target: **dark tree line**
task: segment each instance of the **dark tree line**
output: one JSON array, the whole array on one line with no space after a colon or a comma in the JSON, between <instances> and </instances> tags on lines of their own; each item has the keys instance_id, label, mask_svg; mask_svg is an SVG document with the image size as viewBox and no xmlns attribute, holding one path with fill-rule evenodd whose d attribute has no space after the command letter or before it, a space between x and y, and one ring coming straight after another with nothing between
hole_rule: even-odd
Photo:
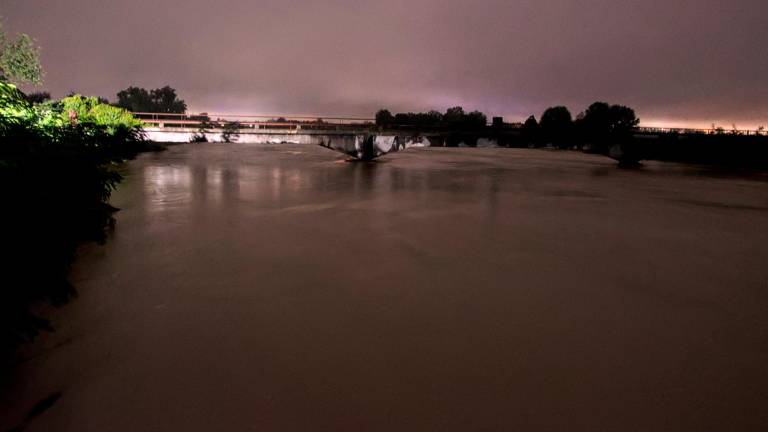
<instances>
[{"instance_id":1,"label":"dark tree line","mask_svg":"<svg viewBox=\"0 0 768 432\"><path fill-rule=\"evenodd\" d=\"M142 88L132 86L117 93L117 101L111 105L136 113L144 112L153 113L182 114L186 113L187 105L185 101L179 98L174 88L167 86L161 88L149 90ZM41 104L51 99L50 93L46 91L33 92L26 95L27 100L31 103L36 104ZM106 104L111 104L106 98L98 97L99 102ZM70 92L67 96L75 96L76 92Z\"/></svg>"},{"instance_id":2,"label":"dark tree line","mask_svg":"<svg viewBox=\"0 0 768 432\"><path fill-rule=\"evenodd\" d=\"M522 136L528 145L537 146L551 145L557 148L567 148L589 146L596 151L602 151L613 143L622 142L631 139L633 130L640 123L633 109L620 105L610 105L604 102L595 102L573 119L569 110L563 106L550 107L541 115L541 121L537 122L534 116L530 116L522 126Z\"/></svg>"},{"instance_id":3,"label":"dark tree line","mask_svg":"<svg viewBox=\"0 0 768 432\"><path fill-rule=\"evenodd\" d=\"M574 118L566 106L556 106L546 109L539 121L532 115L524 123L520 130L520 139L528 146L542 146L551 145L557 148L568 148L588 146L596 151L603 151L613 143L631 139L633 129L640 123L633 109L620 105L613 105L603 102L595 102ZM430 130L471 132L483 130L487 125L487 118L483 113L476 111L466 113L462 107L453 107L442 113L434 110L420 113L401 113L393 114L387 109L379 110L376 114L376 125L383 128L416 130L425 132Z\"/></svg>"},{"instance_id":4,"label":"dark tree line","mask_svg":"<svg viewBox=\"0 0 768 432\"><path fill-rule=\"evenodd\" d=\"M132 86L117 93L117 99L116 106L126 109L132 112L169 113L181 114L186 113L187 107L186 102L177 97L176 90L168 86L151 90Z\"/></svg>"},{"instance_id":5,"label":"dark tree line","mask_svg":"<svg viewBox=\"0 0 768 432\"><path fill-rule=\"evenodd\" d=\"M461 106L449 108L444 114L434 110L421 113L398 113L394 115L387 109L381 109L376 114L376 125L380 127L391 128L441 129L469 130L480 129L487 126L487 119L486 115L478 111L474 111L466 113Z\"/></svg>"}]
</instances>

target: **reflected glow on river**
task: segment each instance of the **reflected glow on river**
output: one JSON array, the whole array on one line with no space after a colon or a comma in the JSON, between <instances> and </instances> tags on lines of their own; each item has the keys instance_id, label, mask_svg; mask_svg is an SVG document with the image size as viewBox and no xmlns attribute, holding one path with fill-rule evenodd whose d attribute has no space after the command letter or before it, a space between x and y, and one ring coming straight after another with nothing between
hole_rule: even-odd
<instances>
[{"instance_id":1,"label":"reflected glow on river","mask_svg":"<svg viewBox=\"0 0 768 432\"><path fill-rule=\"evenodd\" d=\"M30 424L29 430L96 431L106 430L453 431L486 430L757 430L768 423L768 179L765 175L737 176L682 165L650 162L638 170L621 170L608 158L571 152L504 149L413 149L388 156L375 163L346 162L330 150L302 145L203 144L174 146L164 153L144 155L126 165L126 178L112 198L119 211L115 231L106 245L85 248L72 273L81 298L54 314L58 332L41 340L40 355L21 365L3 402L2 431L15 424L32 404L56 390L63 396L50 410Z\"/></svg>"}]
</instances>

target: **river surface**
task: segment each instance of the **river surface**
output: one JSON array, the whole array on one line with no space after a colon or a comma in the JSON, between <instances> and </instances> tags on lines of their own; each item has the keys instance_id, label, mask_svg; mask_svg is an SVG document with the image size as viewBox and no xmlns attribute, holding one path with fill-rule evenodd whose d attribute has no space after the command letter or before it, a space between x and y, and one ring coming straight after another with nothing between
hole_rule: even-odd
<instances>
[{"instance_id":1,"label":"river surface","mask_svg":"<svg viewBox=\"0 0 768 432\"><path fill-rule=\"evenodd\" d=\"M328 149L302 145L203 144L174 146L164 153L142 155L125 166L126 177L111 200L119 209L116 227L107 244L84 247L72 271L80 298L51 314L58 332L40 338L6 382L0 406L0 431L21 423L33 404L50 396L49 407L26 425L29 431L671 431L754 431L768 429L768 175L728 175L684 165L650 162L640 169L620 169L608 158L571 152L505 149L411 149L371 163L348 162Z\"/></svg>"}]
</instances>

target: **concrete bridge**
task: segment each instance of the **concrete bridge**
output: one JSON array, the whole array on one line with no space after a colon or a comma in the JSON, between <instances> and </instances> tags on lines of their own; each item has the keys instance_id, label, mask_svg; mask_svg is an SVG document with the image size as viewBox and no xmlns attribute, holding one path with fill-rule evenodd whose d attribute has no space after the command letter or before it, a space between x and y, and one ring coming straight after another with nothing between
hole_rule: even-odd
<instances>
[{"instance_id":1,"label":"concrete bridge","mask_svg":"<svg viewBox=\"0 0 768 432\"><path fill-rule=\"evenodd\" d=\"M319 145L348 155L363 160L370 160L388 153L418 146L430 146L430 140L425 137L394 132L382 132L372 133L368 129L328 130L296 129L237 129L231 140L243 143L271 143L276 144L289 143ZM222 129L215 129L202 133L195 129L167 129L156 127L146 127L145 131L148 139L158 142L174 142L183 143L190 142L194 136L204 135L207 141L216 142L226 141Z\"/></svg>"},{"instance_id":2,"label":"concrete bridge","mask_svg":"<svg viewBox=\"0 0 768 432\"><path fill-rule=\"evenodd\" d=\"M342 134L369 133L379 131L373 118L355 117L289 116L245 115L223 115L203 113L195 114L146 113L132 113L144 123L146 130L161 141L184 142L203 128L207 128L210 138L216 139L227 125L236 129L243 142L295 142L303 140L299 136L318 134ZM763 128L758 130L711 128L681 128L641 125L635 129L637 135L677 134L682 135L719 134L752 135L759 136L768 134ZM522 123L504 123L496 131L514 132L520 130ZM407 131L408 127L394 128ZM489 123L489 127L497 127Z\"/></svg>"},{"instance_id":3,"label":"concrete bridge","mask_svg":"<svg viewBox=\"0 0 768 432\"><path fill-rule=\"evenodd\" d=\"M417 134L378 131L372 118L343 118L335 117L323 118L302 116L284 117L264 116L215 116L215 120L209 114L189 115L149 113L133 113L145 124L144 129L149 139L159 142L189 142L196 137L214 142L230 140L246 143L291 143L319 145L364 160L374 159L384 154L415 146L430 146L429 140Z\"/></svg>"},{"instance_id":4,"label":"concrete bridge","mask_svg":"<svg viewBox=\"0 0 768 432\"><path fill-rule=\"evenodd\" d=\"M372 118L298 116L279 117L275 116L190 114L134 113L143 123L148 139L159 142L189 142L196 136L212 142L226 141L226 134L235 137L238 142L251 143L291 143L320 145L360 159L372 159L387 153L415 146L465 146L476 147L521 146L522 130L520 124L495 124L472 131L453 131L436 128L432 131L411 127L395 127L390 130L381 130ZM740 130L673 128L642 126L635 129L635 137L639 139L643 148L651 147L649 143L667 140L671 137L688 138L699 141L704 137L716 138L725 134L745 138L751 136L757 139L764 139L766 134L763 130ZM604 154L620 161L641 159L620 142Z\"/></svg>"}]
</instances>

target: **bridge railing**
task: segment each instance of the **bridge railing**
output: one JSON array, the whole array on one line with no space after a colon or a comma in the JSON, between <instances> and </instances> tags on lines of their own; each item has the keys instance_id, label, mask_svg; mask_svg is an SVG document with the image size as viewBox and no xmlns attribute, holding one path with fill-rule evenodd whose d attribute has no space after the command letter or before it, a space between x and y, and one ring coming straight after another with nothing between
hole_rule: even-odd
<instances>
[{"instance_id":1,"label":"bridge railing","mask_svg":"<svg viewBox=\"0 0 768 432\"><path fill-rule=\"evenodd\" d=\"M235 123L242 129L284 129L289 130L308 129L333 130L349 128L371 127L375 125L374 119L358 117L328 117L306 116L244 115L202 113L198 114L185 114L134 112L134 116L148 126L163 128L182 128L197 129L204 128L213 129L222 127L228 124Z\"/></svg>"},{"instance_id":2,"label":"bridge railing","mask_svg":"<svg viewBox=\"0 0 768 432\"><path fill-rule=\"evenodd\" d=\"M667 127L645 126L638 126L635 131L642 133L661 134L696 134L719 135L742 135L763 136L768 135L768 132L764 129L727 129L718 127L712 128L679 128Z\"/></svg>"},{"instance_id":3,"label":"bridge railing","mask_svg":"<svg viewBox=\"0 0 768 432\"><path fill-rule=\"evenodd\" d=\"M229 123L236 122L243 129L274 129L297 130L301 129L318 130L334 130L376 128L375 119L362 117L339 117L267 115L251 115L211 114L207 113L189 114L134 112L133 115L148 126L163 128L174 128L199 129L204 127L210 129L220 128ZM718 135L722 134L763 136L768 135L768 131L761 128L756 130L748 129L701 128L681 128L646 125L641 125L634 130L642 134L697 134ZM393 129L418 131L430 128L423 125L389 125ZM515 123L504 123L503 129L512 130L521 128L523 124ZM433 127L437 131L446 130L445 124Z\"/></svg>"}]
</instances>

